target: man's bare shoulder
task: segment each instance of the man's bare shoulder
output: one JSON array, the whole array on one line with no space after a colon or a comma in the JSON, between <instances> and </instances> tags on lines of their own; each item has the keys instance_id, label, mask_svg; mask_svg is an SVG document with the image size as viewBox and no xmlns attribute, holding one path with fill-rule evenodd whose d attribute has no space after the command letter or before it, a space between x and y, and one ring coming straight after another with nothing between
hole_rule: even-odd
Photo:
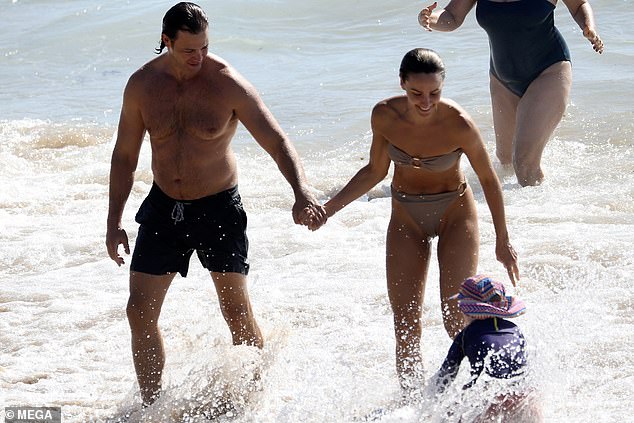
<instances>
[{"instance_id":1,"label":"man's bare shoulder","mask_svg":"<svg viewBox=\"0 0 634 423\"><path fill-rule=\"evenodd\" d=\"M226 100L232 99L237 102L249 101L260 96L255 88L238 70L225 60L217 56L210 54L206 66L205 77L210 85L213 86L214 91L222 93Z\"/></svg>"},{"instance_id":2,"label":"man's bare shoulder","mask_svg":"<svg viewBox=\"0 0 634 423\"><path fill-rule=\"evenodd\" d=\"M218 56L211 54L207 55L206 72L206 76L213 79L216 82L221 84L226 88L233 88L238 89L241 91L250 86L248 82L229 62Z\"/></svg>"},{"instance_id":3,"label":"man's bare shoulder","mask_svg":"<svg viewBox=\"0 0 634 423\"><path fill-rule=\"evenodd\" d=\"M160 78L170 77L171 74L169 58L167 54L163 54L147 62L133 73L128 80L132 83L143 83L149 80ZM210 54L206 58L203 66L199 75L206 79L216 79L220 78L227 79L236 79L236 71L228 62L218 56Z\"/></svg>"},{"instance_id":4,"label":"man's bare shoulder","mask_svg":"<svg viewBox=\"0 0 634 423\"><path fill-rule=\"evenodd\" d=\"M142 89L146 84L150 84L160 77L160 76L163 71L164 56L159 56L144 64L129 77L126 89L129 90Z\"/></svg>"}]
</instances>

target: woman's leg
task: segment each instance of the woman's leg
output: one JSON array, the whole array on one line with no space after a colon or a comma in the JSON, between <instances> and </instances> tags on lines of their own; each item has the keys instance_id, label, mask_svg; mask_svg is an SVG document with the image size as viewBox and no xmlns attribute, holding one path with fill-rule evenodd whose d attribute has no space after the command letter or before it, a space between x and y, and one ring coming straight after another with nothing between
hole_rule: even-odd
<instances>
[{"instance_id":1,"label":"woman's leg","mask_svg":"<svg viewBox=\"0 0 634 423\"><path fill-rule=\"evenodd\" d=\"M520 100L517 109L516 127L514 143L513 163L519 184L523 186L538 185L543 181L544 175L541 168L541 158L545 147L562 118L566 108L572 81L572 74L570 62L559 62L546 69L531 84Z\"/></svg>"},{"instance_id":2,"label":"woman's leg","mask_svg":"<svg viewBox=\"0 0 634 423\"><path fill-rule=\"evenodd\" d=\"M494 75L490 74L490 88L495 136L496 140L496 155L501 164L510 166L513 162L513 153L514 139L516 124L516 111L520 98L504 86Z\"/></svg>"},{"instance_id":3,"label":"woman's leg","mask_svg":"<svg viewBox=\"0 0 634 423\"><path fill-rule=\"evenodd\" d=\"M420 344L422 328L421 318L427 272L430 255L430 242L421 232L417 225L400 208L394 199L392 217L388 228L386 244L386 269L388 294L394 317L394 325L396 345L396 367L401 385L404 389L415 388L422 382L422 362L420 352Z\"/></svg>"},{"instance_id":4,"label":"woman's leg","mask_svg":"<svg viewBox=\"0 0 634 423\"><path fill-rule=\"evenodd\" d=\"M438 257L440 272L440 289L443 319L446 331L452 339L461 331L464 326L463 316L457 306L457 300L448 299L457 293L463 281L477 272L479 247L479 237L477 213L472 191L469 187L462 196L449 206L443 217L439 233L438 250Z\"/></svg>"}]
</instances>

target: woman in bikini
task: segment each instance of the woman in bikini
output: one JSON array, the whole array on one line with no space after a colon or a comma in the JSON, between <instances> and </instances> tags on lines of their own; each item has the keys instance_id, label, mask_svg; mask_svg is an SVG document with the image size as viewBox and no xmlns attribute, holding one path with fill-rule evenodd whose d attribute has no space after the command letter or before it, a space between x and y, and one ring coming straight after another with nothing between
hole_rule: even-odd
<instances>
[{"instance_id":1,"label":"woman in bikini","mask_svg":"<svg viewBox=\"0 0 634 423\"><path fill-rule=\"evenodd\" d=\"M452 31L460 27L469 11L476 5L476 17L479 24L488 33L490 48L490 90L496 139L496 154L503 166L512 164L519 184L523 186L539 185L545 179L540 162L546 145L563 116L568 101L572 80L571 60L567 45L554 24L554 11L557 0L451 0L444 9L436 9L437 1L422 10L418 15L419 24L428 30ZM592 9L587 0L562 0L596 52L603 53L603 43L597 32Z\"/></svg>"},{"instance_id":2,"label":"woman in bikini","mask_svg":"<svg viewBox=\"0 0 634 423\"><path fill-rule=\"evenodd\" d=\"M519 278L516 254L509 242L501 188L478 130L473 121L458 104L441 96L445 74L444 65L436 52L425 49L413 49L404 56L400 69L400 84L406 94L381 101L374 107L371 118L373 135L368 164L359 170L341 191L324 205L329 217L368 191L386 177L392 160L395 164L392 186L392 214L387 233L386 256L388 295L394 315L396 346L396 367L402 387L415 389L421 385L421 317L432 238L439 236L437 252L440 269L440 291L445 329L452 338L463 328L464 323L455 299L449 298L457 292L463 280L475 273L478 261L479 237L476 206L472 192L460 167L460 156L466 155L479 179L491 212L496 234L496 258L505 266L513 283ZM322 222L315 222L310 229L316 229Z\"/></svg>"}]
</instances>

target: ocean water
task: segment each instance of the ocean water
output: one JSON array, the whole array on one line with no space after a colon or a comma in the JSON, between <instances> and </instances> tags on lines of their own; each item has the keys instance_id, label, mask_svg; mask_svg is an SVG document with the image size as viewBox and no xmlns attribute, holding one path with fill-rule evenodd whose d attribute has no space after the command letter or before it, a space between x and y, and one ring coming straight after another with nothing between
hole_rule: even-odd
<instances>
[{"instance_id":1,"label":"ocean water","mask_svg":"<svg viewBox=\"0 0 634 423\"><path fill-rule=\"evenodd\" d=\"M128 290L128 267L118 268L107 256L104 243L110 158L123 89L129 75L154 55L162 17L172 1L4 0L0 4L3 23L0 51L0 414L6 406L61 406L65 422L105 422L129 414L129 421L180 422L185 411L230 396L239 410L218 420L241 422L345 422L358 420L378 409L386 409L398 397L391 315L385 288L384 239L390 211L389 178L332 218L325 227L314 233L291 222L292 192L265 152L241 128L234 142L240 169L240 190L248 213L251 248L250 295L267 342L263 351L232 346L209 275L194 260L188 278L175 278L160 317L167 355L163 398L144 413L140 413L125 312ZM556 19L573 55L574 84L568 111L544 153L545 184L521 189L513 176L500 170L512 243L518 252L522 280L512 292L527 302L529 312L517 319L529 341L534 377L548 422L627 422L634 406L634 325L632 275L634 271L634 113L632 109L634 44L630 21L632 0L605 0L592 2L606 50L603 55L595 54L560 1ZM211 20L211 50L229 61L254 84L297 148L316 196L325 202L366 162L370 142L369 113L375 102L400 92L397 73L402 54L414 47L433 47L445 60L448 70L444 95L460 102L474 117L492 154L494 143L488 91L488 44L472 13L459 31L449 34L424 32L416 23L421 1L235 0L230 2L201 1ZM440 364L450 344L441 323L437 265L432 260L426 291L422 351L429 376ZM383 422L452 422L447 413L469 413L486 395L475 393L465 402L453 390L441 403L428 400L398 408L380 418ZM481 231L480 271L504 278L504 269L495 261L493 226L478 182L465 159L463 166L477 198ZM151 184L150 151L146 142L123 223L133 243L137 230L134 215ZM248 381L255 368L263 375L257 390Z\"/></svg>"}]
</instances>

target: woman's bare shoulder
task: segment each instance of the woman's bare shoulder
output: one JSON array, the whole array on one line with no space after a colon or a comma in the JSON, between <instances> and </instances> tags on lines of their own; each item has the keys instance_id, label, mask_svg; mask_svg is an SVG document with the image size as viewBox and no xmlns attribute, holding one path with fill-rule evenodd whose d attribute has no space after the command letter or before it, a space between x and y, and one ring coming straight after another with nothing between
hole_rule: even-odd
<instances>
[{"instance_id":1,"label":"woman's bare shoulder","mask_svg":"<svg viewBox=\"0 0 634 423\"><path fill-rule=\"evenodd\" d=\"M373 120L377 119L382 120L388 119L390 120L394 119L403 114L404 110L406 106L406 97L402 96L396 96L394 97L388 98L380 101L375 105L372 111L372 116Z\"/></svg>"},{"instance_id":2,"label":"woman's bare shoulder","mask_svg":"<svg viewBox=\"0 0 634 423\"><path fill-rule=\"evenodd\" d=\"M444 97L441 101L441 105L443 113L445 114L445 118L451 120L451 124L458 129L467 130L472 130L476 127L475 123L473 119L470 115L463 107L453 100Z\"/></svg>"}]
</instances>

